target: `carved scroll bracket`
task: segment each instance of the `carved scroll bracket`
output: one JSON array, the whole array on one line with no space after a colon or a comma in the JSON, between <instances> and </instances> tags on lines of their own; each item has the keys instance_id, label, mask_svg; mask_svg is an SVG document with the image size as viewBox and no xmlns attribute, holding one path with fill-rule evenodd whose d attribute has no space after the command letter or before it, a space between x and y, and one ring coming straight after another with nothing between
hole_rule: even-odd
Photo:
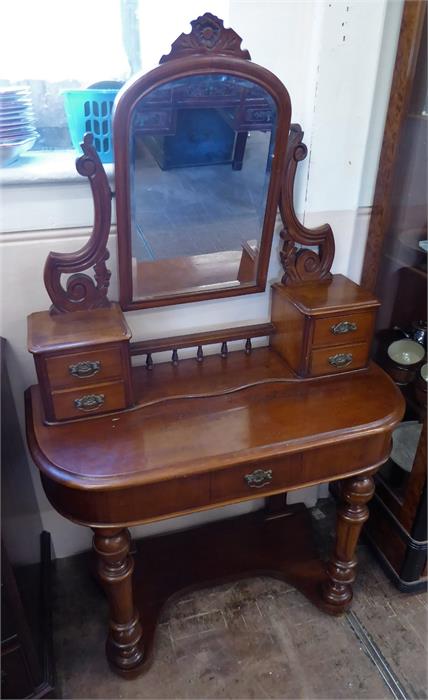
<instances>
[{"instance_id":1,"label":"carved scroll bracket","mask_svg":"<svg viewBox=\"0 0 428 700\"><path fill-rule=\"evenodd\" d=\"M293 201L295 176L298 163L307 157L307 146L302 143L303 132L299 124L291 124L287 151L285 172L280 199L280 212L284 229L279 233L283 241L283 246L279 256L285 273L282 278L282 284L290 286L301 284L306 282L326 280L331 278L330 268L333 262L335 249L334 238L330 225L326 224L313 229L308 229L301 224L296 215ZM318 252L304 247L318 247Z\"/></svg>"},{"instance_id":2,"label":"carved scroll bracket","mask_svg":"<svg viewBox=\"0 0 428 700\"><path fill-rule=\"evenodd\" d=\"M81 146L84 154L76 160L76 168L79 174L89 179L92 192L94 208L94 223L92 233L86 244L80 249L73 253L50 252L46 261L44 271L44 281L46 289L52 301L51 313L61 313L110 306L107 294L111 274L104 263L110 255L106 248L111 222L111 201L112 195L106 174L93 144L92 134L86 133ZM65 290L61 283L62 274L70 274ZM94 269L94 278L82 272L91 267Z\"/></svg>"},{"instance_id":3,"label":"carved scroll bracket","mask_svg":"<svg viewBox=\"0 0 428 700\"><path fill-rule=\"evenodd\" d=\"M159 63L164 63L172 59L181 58L198 54L217 54L236 57L243 59L251 59L249 51L241 49L242 39L232 28L224 28L223 21L210 13L206 13L191 22L192 30L189 34L182 33L173 43L169 54L162 56Z\"/></svg>"}]
</instances>

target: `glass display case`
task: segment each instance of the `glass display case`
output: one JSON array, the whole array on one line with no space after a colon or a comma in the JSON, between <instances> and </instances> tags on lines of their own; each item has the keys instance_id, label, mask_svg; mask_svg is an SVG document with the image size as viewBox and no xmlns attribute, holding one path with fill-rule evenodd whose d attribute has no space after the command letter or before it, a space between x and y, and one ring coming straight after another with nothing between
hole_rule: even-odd
<instances>
[{"instance_id":1,"label":"glass display case","mask_svg":"<svg viewBox=\"0 0 428 700\"><path fill-rule=\"evenodd\" d=\"M424 3L405 3L403 18L380 162L362 282L374 291L382 304L378 313L372 357L391 375L406 399L406 412L402 422L394 431L391 457L378 474L376 493L366 534L386 569L401 590L413 591L427 584L426 470L427 340L427 177L426 162L428 114L427 97L427 36Z\"/></svg>"}]
</instances>

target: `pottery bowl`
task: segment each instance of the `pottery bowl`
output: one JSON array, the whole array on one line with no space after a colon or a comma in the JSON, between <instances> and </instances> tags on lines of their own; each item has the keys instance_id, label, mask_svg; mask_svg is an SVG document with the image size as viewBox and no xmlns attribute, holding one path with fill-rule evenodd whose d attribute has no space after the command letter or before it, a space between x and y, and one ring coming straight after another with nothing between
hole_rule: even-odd
<instances>
[{"instance_id":1,"label":"pottery bowl","mask_svg":"<svg viewBox=\"0 0 428 700\"><path fill-rule=\"evenodd\" d=\"M389 346L387 351L390 359L397 364L402 366L409 367L416 365L422 361L425 355L425 350L423 346L417 342L409 339L405 339L401 340L398 340L394 342Z\"/></svg>"}]
</instances>

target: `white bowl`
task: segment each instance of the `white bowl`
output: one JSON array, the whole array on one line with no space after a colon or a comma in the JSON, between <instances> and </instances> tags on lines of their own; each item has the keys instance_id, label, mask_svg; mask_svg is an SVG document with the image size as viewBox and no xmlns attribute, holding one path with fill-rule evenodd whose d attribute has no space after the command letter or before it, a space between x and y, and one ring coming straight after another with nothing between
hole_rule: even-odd
<instances>
[{"instance_id":1,"label":"white bowl","mask_svg":"<svg viewBox=\"0 0 428 700\"><path fill-rule=\"evenodd\" d=\"M417 364L425 357L425 350L423 346L415 341L408 339L403 339L393 342L388 348L388 354L391 359L399 365L410 366Z\"/></svg>"},{"instance_id":2,"label":"white bowl","mask_svg":"<svg viewBox=\"0 0 428 700\"><path fill-rule=\"evenodd\" d=\"M11 164L13 162L23 153L29 150L34 144L38 136L38 134L30 138L13 143L9 143L5 144L0 143L0 167L4 167Z\"/></svg>"},{"instance_id":3,"label":"white bowl","mask_svg":"<svg viewBox=\"0 0 428 700\"><path fill-rule=\"evenodd\" d=\"M423 380L424 379L427 383L428 381L428 364L426 363L421 367L420 372L420 374Z\"/></svg>"}]
</instances>

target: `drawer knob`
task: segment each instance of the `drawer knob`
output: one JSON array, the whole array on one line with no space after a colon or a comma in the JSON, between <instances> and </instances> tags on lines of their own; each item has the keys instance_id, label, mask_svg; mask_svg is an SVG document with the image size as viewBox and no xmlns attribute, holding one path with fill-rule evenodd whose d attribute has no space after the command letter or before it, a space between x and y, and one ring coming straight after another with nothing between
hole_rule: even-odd
<instances>
[{"instance_id":1,"label":"drawer knob","mask_svg":"<svg viewBox=\"0 0 428 700\"><path fill-rule=\"evenodd\" d=\"M105 398L105 394L90 394L74 400L75 407L82 411L91 411L96 409L104 404Z\"/></svg>"},{"instance_id":2,"label":"drawer knob","mask_svg":"<svg viewBox=\"0 0 428 700\"><path fill-rule=\"evenodd\" d=\"M341 353L330 356L328 359L329 364L336 367L340 368L345 367L350 365L353 359L353 355L350 353Z\"/></svg>"},{"instance_id":3,"label":"drawer knob","mask_svg":"<svg viewBox=\"0 0 428 700\"><path fill-rule=\"evenodd\" d=\"M99 372L101 368L101 362L97 360L95 361L83 361L69 366L69 373L73 376L80 378L83 378L92 376Z\"/></svg>"},{"instance_id":4,"label":"drawer knob","mask_svg":"<svg viewBox=\"0 0 428 700\"><path fill-rule=\"evenodd\" d=\"M339 335L348 333L353 332L357 330L357 325L353 322L346 321L342 321L330 327L331 332L335 335Z\"/></svg>"},{"instance_id":5,"label":"drawer knob","mask_svg":"<svg viewBox=\"0 0 428 700\"><path fill-rule=\"evenodd\" d=\"M251 473L244 476L245 481L246 481L248 486L252 488L260 488L272 481L272 470L270 469L266 470L262 469L256 469Z\"/></svg>"}]
</instances>

